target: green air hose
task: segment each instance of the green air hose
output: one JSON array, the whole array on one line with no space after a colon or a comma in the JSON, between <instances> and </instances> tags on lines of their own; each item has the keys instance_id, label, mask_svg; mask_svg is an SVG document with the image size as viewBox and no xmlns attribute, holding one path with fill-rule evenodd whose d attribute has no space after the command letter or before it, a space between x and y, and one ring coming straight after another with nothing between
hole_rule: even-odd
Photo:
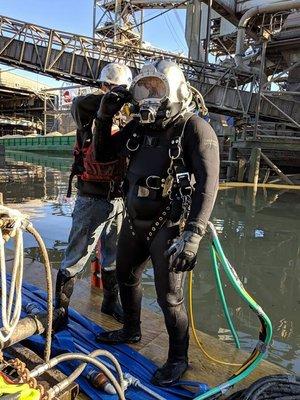
<instances>
[{"instance_id":1,"label":"green air hose","mask_svg":"<svg viewBox=\"0 0 300 400\"><path fill-rule=\"evenodd\" d=\"M235 328L231 320L223 290L219 271L218 260L223 268L231 284L242 299L248 304L251 309L258 317L261 324L261 328L257 345L249 357L227 381L211 389L205 393L196 397L195 400L202 400L219 396L224 393L230 388L248 376L258 365L261 361L271 341L272 335L272 325L270 320L266 314L245 289L236 272L227 259L221 246L217 233L213 224L209 221L208 225L211 230L212 238L211 253L218 290L227 322L234 338L237 347L239 347L239 342ZM191 309L190 311L192 329L194 325L193 313ZM199 345L199 341L195 334L195 329L193 329L194 336ZM192 281L192 276L190 276L190 282ZM190 285L190 290L192 286Z\"/></svg>"},{"instance_id":2,"label":"green air hose","mask_svg":"<svg viewBox=\"0 0 300 400\"><path fill-rule=\"evenodd\" d=\"M210 248L210 253L213 264L213 268L217 285L217 288L219 296L221 300L224 314L228 325L234 339L236 346L239 350L240 344L238 336L234 325L231 319L231 317L228 309L226 300L223 288L217 259L217 255L214 247L212 245Z\"/></svg>"}]
</instances>

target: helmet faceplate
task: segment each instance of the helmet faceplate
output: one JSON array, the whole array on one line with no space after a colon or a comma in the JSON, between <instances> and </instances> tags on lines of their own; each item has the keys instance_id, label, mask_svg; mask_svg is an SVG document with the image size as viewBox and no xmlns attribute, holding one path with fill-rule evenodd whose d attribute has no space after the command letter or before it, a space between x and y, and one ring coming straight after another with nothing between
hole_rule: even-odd
<instances>
[{"instance_id":1,"label":"helmet faceplate","mask_svg":"<svg viewBox=\"0 0 300 400\"><path fill-rule=\"evenodd\" d=\"M169 60L158 60L156 62L144 65L140 73L132 82L131 90L134 102L138 104L140 109L140 119L142 123L153 123L159 117L158 112L160 110L160 119L162 113L165 113L165 118L169 119L184 111L191 102L192 95L181 68L175 63Z\"/></svg>"}]
</instances>

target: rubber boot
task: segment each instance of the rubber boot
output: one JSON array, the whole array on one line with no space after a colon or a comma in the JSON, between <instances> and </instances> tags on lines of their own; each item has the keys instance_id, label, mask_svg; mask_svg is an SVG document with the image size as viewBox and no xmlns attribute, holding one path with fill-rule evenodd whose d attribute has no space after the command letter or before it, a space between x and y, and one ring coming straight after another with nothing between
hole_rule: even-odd
<instances>
[{"instance_id":1,"label":"rubber boot","mask_svg":"<svg viewBox=\"0 0 300 400\"><path fill-rule=\"evenodd\" d=\"M71 296L73 292L74 286L77 277L68 277L59 270L57 276L56 282L55 301L55 305L53 327L53 333L66 329L68 322L68 309L70 301Z\"/></svg>"},{"instance_id":2,"label":"rubber boot","mask_svg":"<svg viewBox=\"0 0 300 400\"><path fill-rule=\"evenodd\" d=\"M122 329L107 332L99 333L96 337L96 341L103 343L111 344L132 343L138 343L141 339L140 319L141 307L141 303L142 291L140 283L135 286L131 286L121 285L119 289L124 312L124 324Z\"/></svg>"},{"instance_id":3,"label":"rubber boot","mask_svg":"<svg viewBox=\"0 0 300 400\"><path fill-rule=\"evenodd\" d=\"M188 333L185 338L181 344L174 341L173 342L171 336L169 339L169 352L167 361L162 367L157 369L152 378L151 382L155 385L164 387L165 386L169 386L179 381L184 373L188 368L188 348L189 338Z\"/></svg>"},{"instance_id":4,"label":"rubber boot","mask_svg":"<svg viewBox=\"0 0 300 400\"><path fill-rule=\"evenodd\" d=\"M105 271L102 267L101 273L103 288L103 295L104 295L101 308L101 312L105 314L113 316L119 323L124 323L124 316L122 307L119 300L119 295L118 297L119 292L118 285L116 277L116 270L110 271Z\"/></svg>"}]
</instances>

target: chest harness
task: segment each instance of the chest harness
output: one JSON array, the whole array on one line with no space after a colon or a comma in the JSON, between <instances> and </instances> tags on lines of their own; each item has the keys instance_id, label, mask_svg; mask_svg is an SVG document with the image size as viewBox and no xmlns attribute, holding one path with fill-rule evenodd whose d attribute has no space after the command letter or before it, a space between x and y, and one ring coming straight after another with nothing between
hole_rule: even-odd
<instances>
[{"instance_id":1,"label":"chest harness","mask_svg":"<svg viewBox=\"0 0 300 400\"><path fill-rule=\"evenodd\" d=\"M74 162L72 166L68 184L67 197L71 197L72 187L72 181L75 175L85 182L94 182L107 184L109 197L111 193L117 193L120 189L121 183L124 177L126 169L126 159L121 157L113 161L104 163L96 161L92 144L92 138L86 140L82 147L76 142L73 152L74 158Z\"/></svg>"},{"instance_id":2,"label":"chest harness","mask_svg":"<svg viewBox=\"0 0 300 400\"><path fill-rule=\"evenodd\" d=\"M183 228L191 207L191 196L193 192L193 188L191 182L191 176L185 164L182 145L186 126L188 122L193 115L192 113L186 113L176 125L168 143L168 154L170 161L166 177L162 177L155 175L151 175L147 177L140 183L145 189L157 191L165 201L161 211L154 220L146 236L146 240L150 244L158 230L169 220L174 223L179 223L181 229ZM154 137L136 133L133 133L126 144L129 156L135 153L143 143L148 146L158 146L160 137ZM133 222L128 212L127 213L130 229L133 236L137 235L134 230Z\"/></svg>"}]
</instances>

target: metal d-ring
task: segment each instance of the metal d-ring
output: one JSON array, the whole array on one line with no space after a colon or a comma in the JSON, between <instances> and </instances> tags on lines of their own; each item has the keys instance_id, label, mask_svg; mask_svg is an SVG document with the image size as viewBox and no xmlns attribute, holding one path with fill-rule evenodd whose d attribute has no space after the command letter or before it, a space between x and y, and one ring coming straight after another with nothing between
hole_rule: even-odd
<instances>
[{"instance_id":1,"label":"metal d-ring","mask_svg":"<svg viewBox=\"0 0 300 400\"><path fill-rule=\"evenodd\" d=\"M145 182L147 187L147 188L155 190L159 190L161 187L161 177L155 175L151 175L147 177ZM159 179L160 181L160 185L158 186L152 186L149 182L150 179Z\"/></svg>"},{"instance_id":2,"label":"metal d-ring","mask_svg":"<svg viewBox=\"0 0 300 400\"><path fill-rule=\"evenodd\" d=\"M140 144L138 142L136 146L137 147L131 148L129 144L130 144L130 142L131 138L129 138L126 143L126 147L129 151L133 152L135 151L139 148Z\"/></svg>"}]
</instances>

